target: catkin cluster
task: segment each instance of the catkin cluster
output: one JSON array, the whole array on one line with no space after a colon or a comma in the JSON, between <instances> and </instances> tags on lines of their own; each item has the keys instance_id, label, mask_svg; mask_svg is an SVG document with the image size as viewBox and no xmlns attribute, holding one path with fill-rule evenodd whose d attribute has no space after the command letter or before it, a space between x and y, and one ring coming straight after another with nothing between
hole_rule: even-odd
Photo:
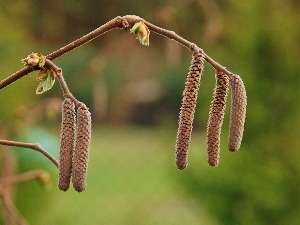
<instances>
[{"instance_id":1,"label":"catkin cluster","mask_svg":"<svg viewBox=\"0 0 300 225\"><path fill-rule=\"evenodd\" d=\"M226 102L229 85L229 81L228 76L221 71L216 71L216 83L213 100L211 104L208 123L207 128L207 145L208 161L209 165L213 166L217 166L219 162L220 146L220 140L221 128L223 121L225 112Z\"/></svg>"},{"instance_id":2,"label":"catkin cluster","mask_svg":"<svg viewBox=\"0 0 300 225\"><path fill-rule=\"evenodd\" d=\"M195 51L193 55L192 61L190 66L189 71L185 85L185 89L183 93L183 97L182 104L179 117L179 125L177 134L176 147L176 162L178 169L182 170L186 168L188 159L187 160L188 154L188 149L191 138L195 110L200 82L204 66L204 57L202 49L198 50L200 51Z\"/></svg>"},{"instance_id":3,"label":"catkin cluster","mask_svg":"<svg viewBox=\"0 0 300 225\"><path fill-rule=\"evenodd\" d=\"M240 147L243 135L245 119L246 115L246 109L247 101L246 92L244 84L242 80L239 75L232 74L230 77L230 83L232 91L231 94L231 104L230 125L229 131L228 146L229 150L233 152L238 150Z\"/></svg>"},{"instance_id":4,"label":"catkin cluster","mask_svg":"<svg viewBox=\"0 0 300 225\"><path fill-rule=\"evenodd\" d=\"M216 71L216 85L214 94L214 98L211 105L209 118L207 130L207 141L208 161L209 165L213 166L217 166L219 162L220 146L220 136L222 123L223 123L228 87L230 85L232 90L231 93L231 105L230 126L229 131L228 146L229 150L233 152L238 150L241 144L243 133L246 114L246 92L245 87L241 78L237 75L231 74L229 78L222 71Z\"/></svg>"},{"instance_id":5,"label":"catkin cluster","mask_svg":"<svg viewBox=\"0 0 300 225\"><path fill-rule=\"evenodd\" d=\"M59 177L58 186L60 190L66 191L69 189L71 178L74 187L76 191L80 192L86 189L86 182L91 136L91 115L87 107L83 104L81 104L77 111L77 125L76 122L76 117L75 108L74 104L71 99L65 98L62 105L62 115L61 132L59 164Z\"/></svg>"},{"instance_id":6,"label":"catkin cluster","mask_svg":"<svg viewBox=\"0 0 300 225\"><path fill-rule=\"evenodd\" d=\"M207 158L209 166L218 166L220 155L220 142L221 128L223 123L229 86L231 86L231 105L230 126L228 142L228 147L230 151L237 151L240 147L243 134L246 112L246 91L242 80L239 75L227 74L221 70L216 70L215 76L216 80L216 85L214 91L213 99L210 106L209 119L207 125ZM205 55L202 49L198 49L193 53L193 57L185 85L185 89L183 95L182 105L180 110L179 121L176 143L176 164L179 170L186 169L188 162L188 150L193 126L193 122L196 104L201 77L204 67L204 63Z\"/></svg>"}]
</instances>

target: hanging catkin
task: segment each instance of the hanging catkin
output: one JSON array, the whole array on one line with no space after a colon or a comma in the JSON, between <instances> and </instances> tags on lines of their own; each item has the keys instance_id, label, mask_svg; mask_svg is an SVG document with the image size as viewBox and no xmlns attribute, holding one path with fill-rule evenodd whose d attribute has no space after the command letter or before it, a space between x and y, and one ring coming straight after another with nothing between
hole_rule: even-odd
<instances>
[{"instance_id":1,"label":"hanging catkin","mask_svg":"<svg viewBox=\"0 0 300 225\"><path fill-rule=\"evenodd\" d=\"M246 110L247 100L245 87L243 82L239 75L232 74L230 77L230 83L232 91L231 94L231 105L230 126L228 142L228 146L229 150L233 152L238 150L240 147L243 135L245 119L246 115Z\"/></svg>"},{"instance_id":2,"label":"hanging catkin","mask_svg":"<svg viewBox=\"0 0 300 225\"><path fill-rule=\"evenodd\" d=\"M86 181L88 166L89 157L89 153L91 137L91 115L88 109L85 105L78 107L77 114L77 135L74 156L73 154L72 182L74 187L76 191L81 192L85 190L87 185Z\"/></svg>"},{"instance_id":3,"label":"hanging catkin","mask_svg":"<svg viewBox=\"0 0 300 225\"><path fill-rule=\"evenodd\" d=\"M204 65L204 54L202 49L198 49L200 50L194 52L193 55L192 61L190 66L189 71L185 85L185 89L183 93L183 97L182 104L179 116L179 125L177 134L176 147L176 162L178 169L182 170L186 168L188 159L187 160L188 154L188 150L192 132L194 115L200 83L201 77L203 71Z\"/></svg>"},{"instance_id":4,"label":"hanging catkin","mask_svg":"<svg viewBox=\"0 0 300 225\"><path fill-rule=\"evenodd\" d=\"M60 137L60 142L59 165L59 177L58 186L60 190L67 191L69 188L71 178L72 164L72 158L74 147L75 142L76 120L75 107L73 102L69 98L65 98L62 104L62 119Z\"/></svg>"},{"instance_id":5,"label":"hanging catkin","mask_svg":"<svg viewBox=\"0 0 300 225\"><path fill-rule=\"evenodd\" d=\"M226 102L229 84L228 76L221 71L216 71L216 83L213 100L211 104L208 123L207 128L207 144L208 164L211 166L217 166L219 162L220 148L220 140L221 128L223 121L225 112Z\"/></svg>"}]
</instances>

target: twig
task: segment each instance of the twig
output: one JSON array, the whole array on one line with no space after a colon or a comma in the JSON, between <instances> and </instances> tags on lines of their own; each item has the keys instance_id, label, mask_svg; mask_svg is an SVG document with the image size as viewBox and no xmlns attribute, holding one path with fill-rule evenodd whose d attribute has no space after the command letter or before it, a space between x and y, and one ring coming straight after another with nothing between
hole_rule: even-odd
<instances>
[{"instance_id":1,"label":"twig","mask_svg":"<svg viewBox=\"0 0 300 225\"><path fill-rule=\"evenodd\" d=\"M27 224L26 220L22 217L16 208L12 201L3 189L1 185L0 186L0 197L2 200L3 205L8 213L9 213L10 219L10 221L13 220L17 222L17 224L22 225L27 225Z\"/></svg>"},{"instance_id":2,"label":"twig","mask_svg":"<svg viewBox=\"0 0 300 225\"><path fill-rule=\"evenodd\" d=\"M53 60L66 53L82 45L87 43L92 40L109 31L115 28L122 28L123 26L123 22L122 24L123 19L120 17L116 17L110 21L91 32L74 41L67 45L47 55L47 57L49 60Z\"/></svg>"},{"instance_id":3,"label":"twig","mask_svg":"<svg viewBox=\"0 0 300 225\"><path fill-rule=\"evenodd\" d=\"M195 44L185 39L178 35L173 31L171 31L161 28L150 23L146 21L143 22L148 26L148 28L151 30L156 33L169 38L169 39L177 41L177 42L186 47L191 51L198 51L199 47ZM203 52L205 59L213 68L217 69L222 71L229 76L231 76L232 72L229 71L223 66L217 62L215 61L204 52Z\"/></svg>"},{"instance_id":4,"label":"twig","mask_svg":"<svg viewBox=\"0 0 300 225\"><path fill-rule=\"evenodd\" d=\"M69 90L69 89L66 82L65 81L62 73L62 69L56 66L53 62L48 59L46 59L45 66L46 66L53 70L56 74L59 82L63 91L63 93L65 97L69 97L74 103L77 107L79 107L83 104L75 98Z\"/></svg>"},{"instance_id":5,"label":"twig","mask_svg":"<svg viewBox=\"0 0 300 225\"><path fill-rule=\"evenodd\" d=\"M16 160L14 154L15 153L11 151L11 147L9 146L3 146L1 149L2 157L3 157L2 161L1 170L1 177L9 177L14 176L16 173L16 168L17 170ZM13 185L6 185L5 188L5 192L8 193L11 198L12 198L14 193L14 189ZM1 178L0 179L1 181Z\"/></svg>"},{"instance_id":6,"label":"twig","mask_svg":"<svg viewBox=\"0 0 300 225\"><path fill-rule=\"evenodd\" d=\"M176 41L190 50L193 51L197 50L199 47L193 43L185 39L178 35L173 31L167 30L154 25L146 21L140 17L132 15L128 15L121 17L117 17L115 18L91 32L78 39L63 47L53 52L46 56L48 60L53 60L57 58L66 53L71 51L109 31L116 28L121 28L125 29L130 28L137 22L143 21L147 25L150 30L163 36L167 37ZM24 68L18 71L0 82L0 90L21 78L34 70L39 69L29 66L25 66ZM204 53L205 59L211 66L217 69L222 71L230 77L232 73L223 66L215 61L210 57Z\"/></svg>"},{"instance_id":7,"label":"twig","mask_svg":"<svg viewBox=\"0 0 300 225\"><path fill-rule=\"evenodd\" d=\"M11 150L10 152L10 147L8 146L3 146L3 148L1 148L2 152L2 158L3 156L1 168L2 170L1 177L9 177L14 175L16 170L16 164L14 154ZM11 211L6 208L8 207L4 207L3 214L3 216L7 225L11 225L15 224L15 220L11 214ZM13 199L14 195L14 185L12 184L8 184L4 186L3 187L3 193L4 191L6 197L12 199Z\"/></svg>"},{"instance_id":8,"label":"twig","mask_svg":"<svg viewBox=\"0 0 300 225\"><path fill-rule=\"evenodd\" d=\"M41 181L45 183L46 181L44 178L46 173L47 173L46 171L39 169L35 170L34 170L20 174L18 174L1 178L0 181L0 185L2 185L4 187L8 185L12 185L18 183L24 182L36 179L40 179Z\"/></svg>"},{"instance_id":9,"label":"twig","mask_svg":"<svg viewBox=\"0 0 300 225\"><path fill-rule=\"evenodd\" d=\"M3 145L19 147L27 148L32 149L41 153L45 156L50 160L51 160L56 167L58 167L59 163L53 156L44 149L42 148L40 144L36 144L30 143L19 142L4 140L0 140L0 144Z\"/></svg>"},{"instance_id":10,"label":"twig","mask_svg":"<svg viewBox=\"0 0 300 225\"><path fill-rule=\"evenodd\" d=\"M29 66L25 66L25 67L16 72L0 82L0 90L4 88L14 82L31 72L34 71L34 68Z\"/></svg>"}]
</instances>

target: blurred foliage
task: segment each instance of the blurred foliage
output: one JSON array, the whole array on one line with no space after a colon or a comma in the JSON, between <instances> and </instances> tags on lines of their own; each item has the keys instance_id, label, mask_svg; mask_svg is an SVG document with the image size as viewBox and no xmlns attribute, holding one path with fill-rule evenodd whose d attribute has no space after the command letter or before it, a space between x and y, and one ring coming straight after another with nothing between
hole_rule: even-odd
<instances>
[{"instance_id":1,"label":"blurred foliage","mask_svg":"<svg viewBox=\"0 0 300 225\"><path fill-rule=\"evenodd\" d=\"M159 183L169 177L163 193L182 193L182 199L193 199L194 207L179 209L174 214L191 211L191 219L179 220L187 224L197 224L198 217L192 214L200 208L207 212L202 216L208 220L212 217L215 224L300 224L298 213L300 209L299 183L300 168L299 163L300 153L300 106L298 102L300 79L299 75L300 69L300 5L298 0L239 1L235 0L215 0L218 12L211 10L211 13L219 13L222 24L221 32L213 43L206 39L206 27L209 21L198 1L123 1L118 0L104 1L87 0L82 2L60 1L1 1L0 8L1 33L0 38L0 73L1 80L21 68L20 60L32 51L39 51L46 54L79 37L118 15L135 14L165 28L173 30L203 48L206 53L233 72L240 74L244 81L247 90L248 102L246 124L242 147L238 153L229 153L226 149L226 144L230 107L228 101L222 136L220 165L213 169L206 165L205 146L197 142L205 143L206 124L214 85L214 72L207 64L201 81L191 150L189 168L181 174L169 162L160 166L171 173L155 181ZM174 135L174 140L166 139L160 141L166 145L159 147L162 153L168 152L168 157L172 158L176 131L174 127L177 123L181 97L191 57L190 52L181 50L176 53L179 61L170 63L167 53L170 49L160 36L150 33L150 47L142 47L128 34L123 35L122 31L114 31L99 38L91 43L64 56L55 62L64 70L65 78L75 95L93 109L98 104L93 101L93 84L103 84L108 89L108 113L116 111L120 114L133 113L134 108L115 106L119 100L126 97L126 85L131 82L150 79L158 85L161 91L160 96L151 112L156 119L159 126L164 126L163 133ZM129 220L128 224L150 224L133 215L134 209L146 210L140 213L153 219L153 223L160 224L154 219L165 215L152 213L152 207L163 204L151 201L160 192L159 185L155 187L153 193L143 193L148 197L138 199L138 205L132 206L132 211L128 210L130 199L149 184L147 179L135 184L146 184L125 196L120 196L123 202L112 198L118 191L108 194L107 201L104 194L99 196L99 204L107 204L111 198L116 202L105 206L107 214L100 214L115 219L113 224L125 224L115 218L116 213ZM35 75L30 75L1 91L0 101L6 103L1 105L1 119L9 118L22 105L29 107L39 99L55 95L62 96L57 83L54 90L42 96L35 96L36 85ZM151 132L139 137L145 145L130 142L137 130L123 130L123 133L114 131L100 140L112 139L112 146L103 147L108 151L121 138L120 148L127 144L131 146L122 150L124 155L138 148L147 149L147 144L157 141ZM98 189L107 194L110 190L114 178L119 179L119 188L129 188L132 183L121 179L122 168L117 172L114 166L124 163L122 156L120 161L106 165L105 171L112 174L107 182L101 182L101 176L94 176L94 171L91 166L89 187ZM27 188L19 187L18 203L23 213L42 222L46 213L41 210L38 216L34 205L31 209L21 206L29 201L23 194L36 189L29 183ZM60 194L56 192L49 195L50 206L64 198L65 193ZM62 208L54 208L61 224L66 223L63 218ZM98 209L93 203L94 198L90 197L84 201L89 204ZM115 204L124 204L124 207L118 207L119 212L112 210ZM104 156L100 154L91 161L101 159L104 164ZM96 58L97 68L92 70L94 64L89 63ZM133 179L142 179L145 174L138 174ZM128 160L128 169L134 170L134 166ZM109 123L112 119L108 115L104 122ZM145 164L137 169L147 168L148 164L143 160ZM140 204L150 202L150 208ZM33 201L38 205L41 198L37 198ZM50 211L46 221L52 220ZM71 199L64 204L74 204ZM173 185L179 188L168 190ZM164 206L172 209L171 203ZM9 124L9 119L1 124ZM133 154L134 161L139 160ZM157 171L154 165L152 172ZM58 127L55 131L58 137Z\"/></svg>"},{"instance_id":2,"label":"blurred foliage","mask_svg":"<svg viewBox=\"0 0 300 225\"><path fill-rule=\"evenodd\" d=\"M32 225L39 224L111 224L140 224L144 225L157 224L168 224L173 225L185 223L196 224L200 221L205 221L205 224L212 225L214 221L203 207L193 197L189 197L173 177L186 177L186 174L178 172L174 164L173 151L160 151L173 146L174 138L173 134L160 128L151 129L147 128L111 128L104 127L93 129L93 137L92 149L98 149L91 152L88 180L88 189L82 193L78 193L71 187L67 192L63 192L54 186L50 192L41 191L41 187L35 182L19 185L18 207ZM58 176L53 173L53 180ZM175 132L176 126L171 129Z\"/></svg>"},{"instance_id":3,"label":"blurred foliage","mask_svg":"<svg viewBox=\"0 0 300 225\"><path fill-rule=\"evenodd\" d=\"M21 59L26 57L30 51L30 46L35 43L30 41L29 35L30 35L29 31L24 27L19 22L16 18L8 17L4 14L0 13L1 32L0 39L0 67L1 69L0 74L0 78L2 79L22 68ZM1 109L1 119L5 118L12 114L17 105L21 102L25 102L30 103L35 99L35 89L31 90L33 85L32 79L22 79L15 84L13 88L8 87L2 91L1 90L0 101L5 103ZM3 6L1 2L0 11ZM12 24L14 24L14 29L12 29ZM29 95L24 95L25 92ZM29 96L33 96L29 98Z\"/></svg>"},{"instance_id":4,"label":"blurred foliage","mask_svg":"<svg viewBox=\"0 0 300 225\"><path fill-rule=\"evenodd\" d=\"M219 218L220 224L299 224L300 220L296 215L300 205L298 188L299 184L299 138L300 131L299 121L300 105L296 103L299 95L299 70L300 30L296 27L299 22L299 6L290 1L267 1L263 2L257 1L246 2L230 1L224 12L225 26L221 49L217 57L226 56L222 60L226 66L241 75L247 88L248 100L247 117L243 143L237 159L227 159L224 152L221 156L221 165L214 172L206 168L201 172L194 170L189 172L189 185L184 186L203 203L209 206L211 211ZM225 152L226 142L220 147ZM226 133L223 128L223 138Z\"/></svg>"}]
</instances>

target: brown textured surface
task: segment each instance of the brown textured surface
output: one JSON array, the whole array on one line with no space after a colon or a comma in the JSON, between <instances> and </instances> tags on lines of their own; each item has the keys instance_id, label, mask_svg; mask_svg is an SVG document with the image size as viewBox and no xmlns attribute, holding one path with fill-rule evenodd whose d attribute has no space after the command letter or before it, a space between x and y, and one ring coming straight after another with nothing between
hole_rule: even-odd
<instances>
[{"instance_id":1,"label":"brown textured surface","mask_svg":"<svg viewBox=\"0 0 300 225\"><path fill-rule=\"evenodd\" d=\"M182 170L186 168L187 164L188 150L192 132L194 115L197 99L199 86L200 86L201 75L203 71L204 65L204 60L203 51L199 49L199 52L194 52L193 57L185 85L185 89L183 93L183 97L182 104L179 117L179 125L177 134L176 147L176 162L178 169Z\"/></svg>"},{"instance_id":2,"label":"brown textured surface","mask_svg":"<svg viewBox=\"0 0 300 225\"><path fill-rule=\"evenodd\" d=\"M76 191L81 192L85 190L87 186L86 180L87 176L88 165L89 157L89 153L91 138L91 115L87 108L83 107L79 107L77 113L77 119L78 117L77 126L77 134L75 150L73 158L73 162L72 181L74 187Z\"/></svg>"},{"instance_id":3,"label":"brown textured surface","mask_svg":"<svg viewBox=\"0 0 300 225\"><path fill-rule=\"evenodd\" d=\"M62 119L60 137L60 142L59 165L59 177L58 186L60 190L67 191L69 188L71 178L72 164L72 158L74 147L75 142L76 120L75 107L73 102L67 97L62 104Z\"/></svg>"},{"instance_id":4,"label":"brown textured surface","mask_svg":"<svg viewBox=\"0 0 300 225\"><path fill-rule=\"evenodd\" d=\"M231 105L230 126L228 142L228 146L229 150L233 152L238 150L240 147L243 135L245 119L246 115L246 110L247 100L245 87L243 82L239 75L231 75L230 80L230 84L232 89L231 98Z\"/></svg>"},{"instance_id":5,"label":"brown textured surface","mask_svg":"<svg viewBox=\"0 0 300 225\"><path fill-rule=\"evenodd\" d=\"M219 162L220 148L220 140L221 128L223 121L225 112L226 102L229 84L229 80L226 74L220 71L216 71L216 84L214 92L213 100L211 104L208 123L207 128L207 144L208 164L211 166L217 166Z\"/></svg>"}]
</instances>

